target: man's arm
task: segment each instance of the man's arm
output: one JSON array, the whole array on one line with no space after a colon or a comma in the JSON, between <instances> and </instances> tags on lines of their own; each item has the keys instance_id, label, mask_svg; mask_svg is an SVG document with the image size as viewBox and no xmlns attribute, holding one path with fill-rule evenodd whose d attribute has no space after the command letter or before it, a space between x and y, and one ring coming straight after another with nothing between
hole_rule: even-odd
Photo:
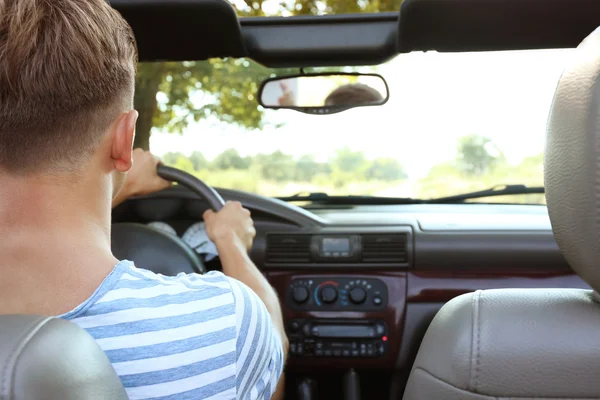
<instances>
[{"instance_id":1,"label":"man's arm","mask_svg":"<svg viewBox=\"0 0 600 400\"><path fill-rule=\"evenodd\" d=\"M282 359L283 367L287 358L289 344L285 332L281 309L277 295L266 279L254 264L248 255L248 251L251 247L256 232L248 210L244 209L239 202L228 202L222 210L217 213L208 210L204 215L208 235L217 247L224 273L228 276L243 283L255 293L262 302L269 315L273 326L281 343ZM278 388L273 394L272 399L283 399L284 391L283 374L277 384L272 384Z\"/></svg>"},{"instance_id":2,"label":"man's arm","mask_svg":"<svg viewBox=\"0 0 600 400\"><path fill-rule=\"evenodd\" d=\"M264 304L271 317L272 321L282 340L284 348L284 356L287 357L288 342L286 337L280 304L276 292L258 269L250 259L245 248L233 239L223 239L216 243L224 274L244 283L257 294Z\"/></svg>"}]
</instances>

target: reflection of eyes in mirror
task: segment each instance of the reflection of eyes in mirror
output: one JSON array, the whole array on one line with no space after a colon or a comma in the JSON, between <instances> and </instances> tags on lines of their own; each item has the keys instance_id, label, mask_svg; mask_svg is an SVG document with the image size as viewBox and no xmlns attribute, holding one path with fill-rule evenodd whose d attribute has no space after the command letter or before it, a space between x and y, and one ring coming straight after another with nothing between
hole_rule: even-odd
<instances>
[{"instance_id":1,"label":"reflection of eyes in mirror","mask_svg":"<svg viewBox=\"0 0 600 400\"><path fill-rule=\"evenodd\" d=\"M261 102L265 107L282 108L294 107L303 108L319 108L340 106L349 107L383 104L388 95L385 83L381 77L368 75L364 76L358 75L329 75L325 76L304 76L278 79L266 83L261 94Z\"/></svg>"}]
</instances>

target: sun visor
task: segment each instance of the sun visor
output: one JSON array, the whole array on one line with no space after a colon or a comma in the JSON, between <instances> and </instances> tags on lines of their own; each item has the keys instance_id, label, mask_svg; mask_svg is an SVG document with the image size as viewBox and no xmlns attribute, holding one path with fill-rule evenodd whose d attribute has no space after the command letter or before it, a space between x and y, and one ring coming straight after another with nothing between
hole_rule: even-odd
<instances>
[{"instance_id":1,"label":"sun visor","mask_svg":"<svg viewBox=\"0 0 600 400\"><path fill-rule=\"evenodd\" d=\"M111 0L110 4L122 14L132 27L137 41L140 61L157 61L161 60L174 61L201 60L216 57L241 57L246 55L239 22L233 7L226 0Z\"/></svg>"},{"instance_id":2,"label":"sun visor","mask_svg":"<svg viewBox=\"0 0 600 400\"><path fill-rule=\"evenodd\" d=\"M443 52L491 51L558 48L574 48L600 24L600 1L596 0L404 0L400 13L398 35L398 52L425 51L433 50Z\"/></svg>"}]
</instances>

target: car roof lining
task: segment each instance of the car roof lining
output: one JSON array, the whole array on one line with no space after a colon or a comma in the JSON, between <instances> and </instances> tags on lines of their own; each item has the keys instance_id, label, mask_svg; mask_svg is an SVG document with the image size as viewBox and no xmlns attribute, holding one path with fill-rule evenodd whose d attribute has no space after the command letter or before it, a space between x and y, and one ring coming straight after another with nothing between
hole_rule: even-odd
<instances>
[{"instance_id":1,"label":"car roof lining","mask_svg":"<svg viewBox=\"0 0 600 400\"><path fill-rule=\"evenodd\" d=\"M600 24L600 1L594 0L405 0L399 12L322 16L238 18L233 7L225 0L112 0L111 5L121 12L132 26L138 43L140 61L179 61L202 60L210 58L247 57L269 67L315 67L380 64L401 53L420 51L456 52L562 48L573 48Z\"/></svg>"}]
</instances>

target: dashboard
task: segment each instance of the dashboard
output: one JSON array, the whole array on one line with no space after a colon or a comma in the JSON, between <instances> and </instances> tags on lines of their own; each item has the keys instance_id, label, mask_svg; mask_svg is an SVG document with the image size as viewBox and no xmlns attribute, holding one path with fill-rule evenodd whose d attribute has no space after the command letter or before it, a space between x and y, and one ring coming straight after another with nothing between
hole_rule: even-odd
<instances>
[{"instance_id":1,"label":"dashboard","mask_svg":"<svg viewBox=\"0 0 600 400\"><path fill-rule=\"evenodd\" d=\"M241 201L251 211L258 232L250 256L279 294L290 343L288 371L300 373L328 372L353 368L372 371L409 371L429 322L444 303L461 294L481 289L508 288L589 288L569 267L554 240L546 207L531 205L498 205L482 204L350 206L300 208L277 200L232 190L218 190L225 199ZM178 187L149 196L130 200L113 212L113 221L142 222L161 220L171 223L179 232L200 219L208 205L185 189Z\"/></svg>"}]
</instances>

